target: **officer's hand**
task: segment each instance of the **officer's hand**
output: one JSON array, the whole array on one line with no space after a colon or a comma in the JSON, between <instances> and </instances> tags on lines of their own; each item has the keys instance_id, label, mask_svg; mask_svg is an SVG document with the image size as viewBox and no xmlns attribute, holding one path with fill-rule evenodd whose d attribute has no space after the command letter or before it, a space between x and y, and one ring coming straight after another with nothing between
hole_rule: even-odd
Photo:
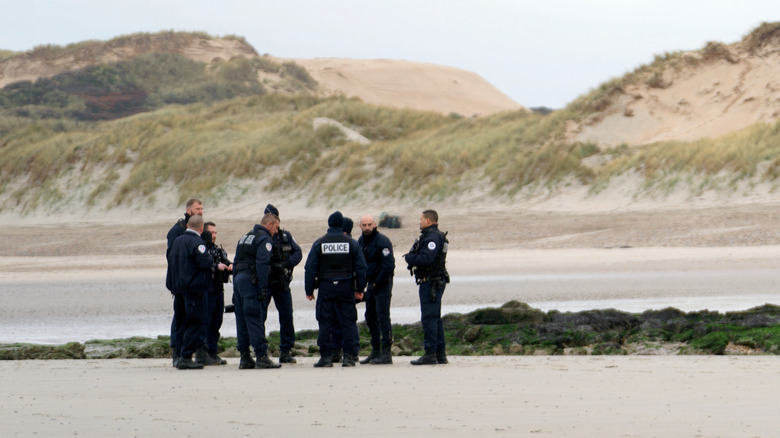
<instances>
[{"instance_id":1,"label":"officer's hand","mask_svg":"<svg viewBox=\"0 0 780 438\"><path fill-rule=\"evenodd\" d=\"M223 271L227 269L228 269L227 265L223 264L224 263L219 263L218 265L218 269L219 271Z\"/></svg>"},{"instance_id":2,"label":"officer's hand","mask_svg":"<svg viewBox=\"0 0 780 438\"><path fill-rule=\"evenodd\" d=\"M355 292L355 298L357 301L361 301L363 298L364 294L361 292Z\"/></svg>"},{"instance_id":3,"label":"officer's hand","mask_svg":"<svg viewBox=\"0 0 780 438\"><path fill-rule=\"evenodd\" d=\"M264 302L268 295L268 292L266 288L262 288L264 289L261 289L258 295L259 299L259 301Z\"/></svg>"},{"instance_id":4,"label":"officer's hand","mask_svg":"<svg viewBox=\"0 0 780 438\"><path fill-rule=\"evenodd\" d=\"M306 296L307 300L311 301L315 299L315 297L313 293L312 295L308 295Z\"/></svg>"},{"instance_id":5,"label":"officer's hand","mask_svg":"<svg viewBox=\"0 0 780 438\"><path fill-rule=\"evenodd\" d=\"M229 265L227 265L227 267L228 271L232 272L233 270L233 265L231 264Z\"/></svg>"}]
</instances>

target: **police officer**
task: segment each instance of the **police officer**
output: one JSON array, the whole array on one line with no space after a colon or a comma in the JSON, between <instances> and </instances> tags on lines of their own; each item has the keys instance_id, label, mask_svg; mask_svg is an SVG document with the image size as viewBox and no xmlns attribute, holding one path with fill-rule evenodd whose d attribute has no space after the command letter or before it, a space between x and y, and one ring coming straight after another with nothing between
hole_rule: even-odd
<instances>
[{"instance_id":1,"label":"police officer","mask_svg":"<svg viewBox=\"0 0 780 438\"><path fill-rule=\"evenodd\" d=\"M199 348L196 352L196 362L201 363L207 366L214 365L224 365L228 362L218 356L218 341L220 337L220 330L223 322L224 304L224 283L228 283L232 268L232 263L224 249L216 244L217 228L215 222L206 222L201 236L206 244L207 251L216 262L225 264L228 268L223 271L213 271L213 290L208 294L207 307L207 325L206 336L204 340L204 347Z\"/></svg>"},{"instance_id":2,"label":"police officer","mask_svg":"<svg viewBox=\"0 0 780 438\"><path fill-rule=\"evenodd\" d=\"M367 278L365 319L371 335L371 354L359 363L363 364L392 364L392 329L390 317L390 310L395 262L392 245L389 238L377 231L377 224L371 215L364 215L359 223L362 233L358 241L367 263Z\"/></svg>"},{"instance_id":3,"label":"police officer","mask_svg":"<svg viewBox=\"0 0 780 438\"><path fill-rule=\"evenodd\" d=\"M268 307L272 298L279 314L280 330L280 350L279 363L293 363L297 362L290 352L295 342L295 332L293 320L293 310L292 297L289 285L291 281L294 267L299 264L302 259L302 250L288 230L279 229L273 237L273 249L271 255L271 268L269 280L269 295L264 302L264 313L267 317ZM268 204L265 209L266 214L273 214L279 219L279 211L274 205Z\"/></svg>"},{"instance_id":4,"label":"police officer","mask_svg":"<svg viewBox=\"0 0 780 438\"><path fill-rule=\"evenodd\" d=\"M359 345L357 326L357 312L355 300L361 299L366 280L366 262L356 242L343 232L343 215L337 210L327 218L329 227L326 234L315 241L310 250L305 266L305 291L308 300L315 300L314 289L319 287L319 295L316 299L316 315L319 326L318 344L321 356L315 367L332 367L332 352L334 348L331 338L333 326L338 325L341 329L343 354L342 367L355 366L358 359ZM353 276L357 284L353 286Z\"/></svg>"},{"instance_id":5,"label":"police officer","mask_svg":"<svg viewBox=\"0 0 780 438\"><path fill-rule=\"evenodd\" d=\"M203 368L203 364L197 363L192 360L192 356L196 349L202 345L202 339L205 328L206 312L205 299L213 286L212 271L216 269L225 270L227 266L214 260L206 250L206 246L200 235L203 228L203 216L193 216L189 219L186 232L174 240L171 248L166 279L166 286L174 296L174 309L176 321L180 323L177 332L178 337L176 341L179 346L177 369L198 369Z\"/></svg>"},{"instance_id":6,"label":"police officer","mask_svg":"<svg viewBox=\"0 0 780 438\"><path fill-rule=\"evenodd\" d=\"M335 363L341 362L342 358L342 345L343 341L340 325L335 325L331 327L331 340L333 347L332 361ZM351 237L351 233L353 228L354 223L350 217L343 217L343 222L342 229L345 235ZM353 275L353 285L356 283Z\"/></svg>"},{"instance_id":7,"label":"police officer","mask_svg":"<svg viewBox=\"0 0 780 438\"><path fill-rule=\"evenodd\" d=\"M268 297L270 262L273 249L273 238L279 228L279 221L275 214L264 214L260 224L256 224L253 229L238 241L233 267L234 273L234 289L233 300L237 331L237 348L241 355L238 369L267 368L278 368L282 366L271 361L267 355L268 346L265 331L265 318L264 303ZM249 350L250 346L255 350L256 361L252 360Z\"/></svg>"},{"instance_id":8,"label":"police officer","mask_svg":"<svg viewBox=\"0 0 780 438\"><path fill-rule=\"evenodd\" d=\"M421 308L421 321L423 326L425 354L419 358L410 362L414 365L431 365L448 363L446 355L443 322L441 316L441 302L445 287L449 280L449 275L445 269L448 241L445 234L438 229L438 214L433 210L427 210L422 213L420 221L421 235L412 248L404 257L419 287L419 296Z\"/></svg>"},{"instance_id":9,"label":"police officer","mask_svg":"<svg viewBox=\"0 0 780 438\"><path fill-rule=\"evenodd\" d=\"M202 216L203 210L203 204L200 199L192 198L186 202L184 218L179 219L172 227L167 234L167 242L166 259L168 259L170 254L171 248L175 239L183 234L187 228L188 221L193 216ZM176 318L176 313L174 310L174 315L172 319L171 326L170 344L172 357L173 366L176 367L178 359L178 352L181 347L175 343L179 336L176 328L182 324L177 323Z\"/></svg>"}]
</instances>

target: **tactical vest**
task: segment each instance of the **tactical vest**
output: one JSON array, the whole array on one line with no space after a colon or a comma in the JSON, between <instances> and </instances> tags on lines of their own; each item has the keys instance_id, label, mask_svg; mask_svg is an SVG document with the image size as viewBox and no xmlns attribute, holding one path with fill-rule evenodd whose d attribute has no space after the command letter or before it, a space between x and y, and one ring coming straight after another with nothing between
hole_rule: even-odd
<instances>
[{"instance_id":1,"label":"tactical vest","mask_svg":"<svg viewBox=\"0 0 780 438\"><path fill-rule=\"evenodd\" d=\"M353 274L352 257L351 253L352 239L344 234L339 235L327 235L320 240L320 244L317 250L320 255L318 266L318 279L338 279L351 278Z\"/></svg>"},{"instance_id":2,"label":"tactical vest","mask_svg":"<svg viewBox=\"0 0 780 438\"><path fill-rule=\"evenodd\" d=\"M258 229L257 231L253 230L248 233L240 239L237 246L237 250L234 263L234 269L239 271L246 269L255 270L255 260L262 235L262 230Z\"/></svg>"},{"instance_id":3,"label":"tactical vest","mask_svg":"<svg viewBox=\"0 0 780 438\"><path fill-rule=\"evenodd\" d=\"M420 266L416 268L416 275L417 280L425 278L427 279L436 278L448 277L446 270L446 258L448 250L448 245L447 232L443 232L438 229L430 231L433 233L438 233L441 237L442 243L442 247L431 264L427 266Z\"/></svg>"},{"instance_id":4,"label":"tactical vest","mask_svg":"<svg viewBox=\"0 0 780 438\"><path fill-rule=\"evenodd\" d=\"M271 263L284 263L291 255L293 251L293 247L291 241L291 236L284 230L280 229L275 236L273 250L271 256Z\"/></svg>"}]
</instances>

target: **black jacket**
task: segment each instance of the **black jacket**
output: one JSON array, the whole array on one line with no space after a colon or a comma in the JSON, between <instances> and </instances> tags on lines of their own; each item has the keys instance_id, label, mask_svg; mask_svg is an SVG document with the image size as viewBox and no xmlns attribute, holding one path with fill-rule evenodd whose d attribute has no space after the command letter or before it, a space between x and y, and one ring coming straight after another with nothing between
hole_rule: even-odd
<instances>
[{"instance_id":1,"label":"black jacket","mask_svg":"<svg viewBox=\"0 0 780 438\"><path fill-rule=\"evenodd\" d=\"M187 230L173 242L168 259L168 268L166 280L166 286L173 294L196 293L207 293L213 289L212 271L216 265L215 261L206 249L205 243L199 234L193 230Z\"/></svg>"},{"instance_id":2,"label":"black jacket","mask_svg":"<svg viewBox=\"0 0 780 438\"><path fill-rule=\"evenodd\" d=\"M360 245L367 263L367 279L369 284L373 283L381 287L394 275L395 262L392 245L388 237L378 232L376 228L369 236L361 235L358 241Z\"/></svg>"}]
</instances>

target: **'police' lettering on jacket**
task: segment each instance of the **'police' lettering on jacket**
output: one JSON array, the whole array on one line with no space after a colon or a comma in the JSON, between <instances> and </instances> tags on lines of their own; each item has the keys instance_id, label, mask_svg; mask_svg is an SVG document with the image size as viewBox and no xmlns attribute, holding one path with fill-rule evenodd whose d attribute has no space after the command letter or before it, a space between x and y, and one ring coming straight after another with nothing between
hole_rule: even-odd
<instances>
[{"instance_id":1,"label":"'police' lettering on jacket","mask_svg":"<svg viewBox=\"0 0 780 438\"><path fill-rule=\"evenodd\" d=\"M342 243L322 243L321 248L322 254L350 254L350 247L348 242L344 242Z\"/></svg>"}]
</instances>

